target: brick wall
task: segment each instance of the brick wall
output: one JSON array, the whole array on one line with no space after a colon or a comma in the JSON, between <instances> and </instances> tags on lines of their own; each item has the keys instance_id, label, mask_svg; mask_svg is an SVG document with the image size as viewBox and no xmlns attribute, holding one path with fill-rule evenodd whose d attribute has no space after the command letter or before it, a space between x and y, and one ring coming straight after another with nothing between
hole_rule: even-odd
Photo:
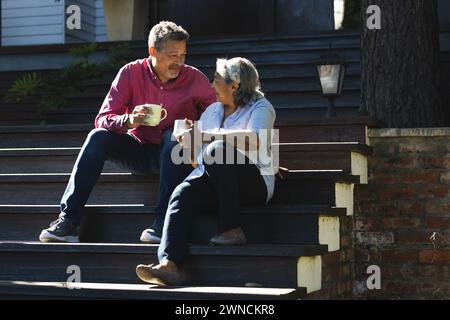
<instances>
[{"instance_id":1,"label":"brick wall","mask_svg":"<svg viewBox=\"0 0 450 320\"><path fill-rule=\"evenodd\" d=\"M432 128L428 129L383 129L369 130L370 142L375 151L369 162L369 185L355 186L355 270L356 274L355 293L358 298L389 298L393 299L424 298L450 298L450 246L448 242L450 235L450 128ZM368 290L366 281L369 276L366 272L369 265L379 265L381 273L381 289ZM429 239L436 232L434 241Z\"/></svg>"}]
</instances>

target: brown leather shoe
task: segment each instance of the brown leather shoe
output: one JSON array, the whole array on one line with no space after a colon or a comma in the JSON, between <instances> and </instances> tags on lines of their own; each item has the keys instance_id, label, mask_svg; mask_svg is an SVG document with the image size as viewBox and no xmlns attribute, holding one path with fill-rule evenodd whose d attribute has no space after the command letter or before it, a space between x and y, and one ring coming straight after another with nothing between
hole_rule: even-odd
<instances>
[{"instance_id":1,"label":"brown leather shoe","mask_svg":"<svg viewBox=\"0 0 450 320\"><path fill-rule=\"evenodd\" d=\"M136 273L139 278L145 282L160 285L177 285L181 284L184 280L184 273L180 272L173 272L155 268L155 265L152 264L148 265L141 264L136 267Z\"/></svg>"},{"instance_id":2,"label":"brown leather shoe","mask_svg":"<svg viewBox=\"0 0 450 320\"><path fill-rule=\"evenodd\" d=\"M247 243L247 241L244 233L242 229L240 227L239 230L237 234L235 235L230 235L226 233L223 233L210 239L210 243L214 245L243 245Z\"/></svg>"}]
</instances>

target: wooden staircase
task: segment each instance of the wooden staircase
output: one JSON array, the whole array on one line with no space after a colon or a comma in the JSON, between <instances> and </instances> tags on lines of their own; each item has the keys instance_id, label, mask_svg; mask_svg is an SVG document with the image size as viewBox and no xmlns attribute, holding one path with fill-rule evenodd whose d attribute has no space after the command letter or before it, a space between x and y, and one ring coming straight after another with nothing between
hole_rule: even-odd
<instances>
[{"instance_id":1,"label":"wooden staircase","mask_svg":"<svg viewBox=\"0 0 450 320\"><path fill-rule=\"evenodd\" d=\"M348 52L344 44L354 45L354 35L326 35L319 37L254 38L224 41L198 41L191 47L192 64L203 67L206 73L211 72L216 56L243 55L255 61L262 76L262 84L281 116L276 122L281 137L274 147L279 149L280 165L289 169L277 183L274 197L268 206L242 207L242 223L250 244L239 247L218 247L208 245L208 239L216 233L217 216L200 211L194 221L190 239L190 255L185 267L188 277L184 286L163 288L140 283L135 273L136 264L156 262L157 245L139 244L139 234L151 224L158 195L159 176L134 176L107 162L100 178L89 199L80 233L81 244L38 243L38 235L59 213L59 202L71 172L73 164L106 91L112 74L105 74L105 80L87 83L87 94L73 98L73 118L67 124L67 117L54 116L54 124L41 125L11 116L11 124L5 120L0 128L0 267L0 298L46 298L213 299L306 299L311 292L320 293L324 277L322 256L341 250L340 222L353 214L353 185L367 183L367 158L372 151L367 142L366 131L370 121L356 117L332 120L311 116L319 112L325 113L326 101L322 101L310 78L315 70L309 70L308 63L327 47L330 38L341 44L343 52ZM67 290L68 266L80 266L83 290ZM356 96L350 89L342 101L342 109L357 110ZM4 76L0 74L1 83L5 84L10 77L9 73ZM359 56L352 69L358 74Z\"/></svg>"},{"instance_id":2,"label":"wooden staircase","mask_svg":"<svg viewBox=\"0 0 450 320\"><path fill-rule=\"evenodd\" d=\"M359 81L360 70L359 37L358 33L339 32L330 34L294 36L263 36L245 37L216 40L193 40L189 42L187 62L203 71L209 78L213 79L216 57L244 56L254 62L259 71L263 90L277 109L278 120L317 118L323 117L329 102L319 95L320 89L316 76L315 63L322 54L327 52L330 44L349 63L345 80L343 94L336 102L340 115L353 115L358 110L360 86ZM102 79L87 81L84 93L67 96L68 106L63 109L39 113L36 107L37 99L32 97L24 102L3 104L0 109L0 125L27 124L38 124L44 120L47 124L76 123L91 123L96 115L108 89L118 70L104 70ZM130 43L129 61L148 56L146 42ZM0 97L4 94L14 80L26 72L4 72L0 78Z\"/></svg>"}]
</instances>

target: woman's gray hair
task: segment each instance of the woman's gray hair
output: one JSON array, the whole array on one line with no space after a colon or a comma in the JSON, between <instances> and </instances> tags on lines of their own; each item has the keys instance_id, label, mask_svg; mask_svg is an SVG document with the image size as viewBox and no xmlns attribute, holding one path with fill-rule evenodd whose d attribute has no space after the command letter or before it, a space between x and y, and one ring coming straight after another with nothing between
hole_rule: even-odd
<instances>
[{"instance_id":1,"label":"woman's gray hair","mask_svg":"<svg viewBox=\"0 0 450 320\"><path fill-rule=\"evenodd\" d=\"M219 58L216 62L216 71L224 80L227 84L234 82L239 85L238 89L234 98L234 103L238 106L242 106L248 104L251 100L260 98L264 96L263 92L260 89L259 75L253 63L247 59L240 57L236 57L228 60Z\"/></svg>"},{"instance_id":2,"label":"woman's gray hair","mask_svg":"<svg viewBox=\"0 0 450 320\"><path fill-rule=\"evenodd\" d=\"M186 30L172 22L168 21L162 21L151 28L148 39L148 44L149 48L153 47L160 51L168 40L184 41L188 41L189 38L189 34Z\"/></svg>"}]
</instances>

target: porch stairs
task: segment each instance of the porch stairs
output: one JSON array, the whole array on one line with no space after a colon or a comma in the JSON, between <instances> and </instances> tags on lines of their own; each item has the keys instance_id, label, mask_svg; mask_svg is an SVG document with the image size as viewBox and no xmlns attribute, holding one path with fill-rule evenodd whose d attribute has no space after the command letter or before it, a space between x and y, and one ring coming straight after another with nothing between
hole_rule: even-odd
<instances>
[{"instance_id":1,"label":"porch stairs","mask_svg":"<svg viewBox=\"0 0 450 320\"><path fill-rule=\"evenodd\" d=\"M68 108L46 115L45 122L36 109L36 101L1 104L0 151L0 298L135 299L302 299L323 289L322 256L341 249L340 220L353 214L353 185L367 183L367 158L372 152L365 135L371 121L356 117L359 91L359 54L356 34L334 33L314 36L256 37L191 42L191 62L210 76L217 56L245 56L255 62L260 72L263 89L276 108L278 116L276 126L280 131L279 147L280 165L289 169L277 182L275 196L267 206L242 207L242 225L250 242L244 246L209 246L208 239L216 233L217 217L200 211L193 223L189 257L184 268L188 277L183 287L161 287L144 284L134 275L137 263L156 263L157 245L140 244L139 239L140 232L151 224L158 195L159 176L135 176L107 162L100 178L89 199L81 231L79 244L38 243L38 235L59 213L59 203L76 157L87 134L93 127L93 119L115 73L111 71L105 72L102 80L88 81L85 94L71 97ZM349 61L350 66L343 97L337 103L340 117L334 120L324 119L326 102L319 96L312 61L327 49L330 39ZM81 271L81 290L68 290L73 283L67 283L69 266L78 266ZM0 72L0 92L5 89L20 72Z\"/></svg>"}]
</instances>

